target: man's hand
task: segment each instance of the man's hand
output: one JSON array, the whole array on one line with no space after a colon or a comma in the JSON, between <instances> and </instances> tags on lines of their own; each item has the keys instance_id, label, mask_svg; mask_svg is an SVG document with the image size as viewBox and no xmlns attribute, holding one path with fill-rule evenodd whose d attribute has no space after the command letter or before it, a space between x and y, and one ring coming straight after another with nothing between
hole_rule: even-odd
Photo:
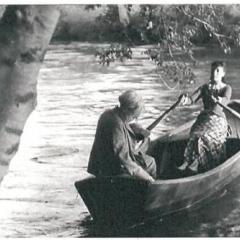
<instances>
[{"instance_id":1,"label":"man's hand","mask_svg":"<svg viewBox=\"0 0 240 240\"><path fill-rule=\"evenodd\" d=\"M130 125L138 140L142 140L149 137L150 135L150 131L141 127L139 124L135 123L131 123Z\"/></svg>"}]
</instances>

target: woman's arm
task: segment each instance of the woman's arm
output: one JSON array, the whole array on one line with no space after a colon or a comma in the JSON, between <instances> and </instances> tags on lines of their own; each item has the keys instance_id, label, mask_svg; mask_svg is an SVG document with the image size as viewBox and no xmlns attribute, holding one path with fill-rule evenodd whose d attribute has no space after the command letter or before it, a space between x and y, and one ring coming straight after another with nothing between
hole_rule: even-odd
<instances>
[{"instance_id":1,"label":"woman's arm","mask_svg":"<svg viewBox=\"0 0 240 240\"><path fill-rule=\"evenodd\" d=\"M225 89L224 90L223 94L220 98L220 96L218 97L218 101L224 105L227 105L229 102L231 98L232 94L232 89L230 85L227 85Z\"/></svg>"}]
</instances>

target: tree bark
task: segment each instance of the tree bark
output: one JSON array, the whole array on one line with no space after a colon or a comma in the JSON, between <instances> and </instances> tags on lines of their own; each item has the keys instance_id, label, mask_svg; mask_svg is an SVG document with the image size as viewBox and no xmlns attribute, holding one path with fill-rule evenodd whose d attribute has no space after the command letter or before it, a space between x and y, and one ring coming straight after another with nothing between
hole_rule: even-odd
<instances>
[{"instance_id":1,"label":"tree bark","mask_svg":"<svg viewBox=\"0 0 240 240\"><path fill-rule=\"evenodd\" d=\"M21 136L26 121L30 114L34 109L36 105L37 89L36 90L38 74L46 52L49 43L55 28L60 13L56 6L33 5L33 6L22 5L20 6L8 6L6 9L0 22L0 182L8 170L10 161L17 151L19 146Z\"/></svg>"},{"instance_id":2,"label":"tree bark","mask_svg":"<svg viewBox=\"0 0 240 240\"><path fill-rule=\"evenodd\" d=\"M126 27L129 23L130 19L129 21L129 16L127 8L125 5L118 5L119 21Z\"/></svg>"}]
</instances>

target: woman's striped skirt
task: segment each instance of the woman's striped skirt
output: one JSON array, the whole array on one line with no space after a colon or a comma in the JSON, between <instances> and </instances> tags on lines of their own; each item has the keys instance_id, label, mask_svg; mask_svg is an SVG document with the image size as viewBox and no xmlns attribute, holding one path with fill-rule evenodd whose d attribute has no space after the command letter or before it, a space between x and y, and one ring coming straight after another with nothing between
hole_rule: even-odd
<instances>
[{"instance_id":1,"label":"woman's striped skirt","mask_svg":"<svg viewBox=\"0 0 240 240\"><path fill-rule=\"evenodd\" d=\"M226 148L225 143L228 132L228 124L226 118L209 111L201 112L196 121L191 128L190 137L185 150L184 157L185 163L190 170L196 173L204 172L215 167L223 162L226 158Z\"/></svg>"}]
</instances>

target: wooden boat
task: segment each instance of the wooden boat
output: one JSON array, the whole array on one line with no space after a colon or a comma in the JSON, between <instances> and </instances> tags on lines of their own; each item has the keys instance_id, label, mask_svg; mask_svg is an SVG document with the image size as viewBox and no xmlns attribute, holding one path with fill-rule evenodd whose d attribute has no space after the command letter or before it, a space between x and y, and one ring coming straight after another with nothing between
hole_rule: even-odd
<instances>
[{"instance_id":1,"label":"wooden boat","mask_svg":"<svg viewBox=\"0 0 240 240\"><path fill-rule=\"evenodd\" d=\"M228 138L226 144L228 157L225 162L213 169L207 172L193 176L181 178L167 179L173 173L163 171L161 168L172 169L165 165L174 164L182 161L184 151L189 134L190 128L193 122L191 121L159 138L151 143L151 152L157 161L160 177L162 173L164 179L160 179L151 184L141 180L125 176L106 177L98 178L90 174L85 179L75 182L75 186L93 218L96 222L111 225L127 224L143 222L148 219L156 217L160 217L183 210L190 209L195 206L200 205L217 193L222 190L240 175L240 119L227 111L226 112L227 117L233 133ZM230 101L228 107L240 114L240 101Z\"/></svg>"}]
</instances>

